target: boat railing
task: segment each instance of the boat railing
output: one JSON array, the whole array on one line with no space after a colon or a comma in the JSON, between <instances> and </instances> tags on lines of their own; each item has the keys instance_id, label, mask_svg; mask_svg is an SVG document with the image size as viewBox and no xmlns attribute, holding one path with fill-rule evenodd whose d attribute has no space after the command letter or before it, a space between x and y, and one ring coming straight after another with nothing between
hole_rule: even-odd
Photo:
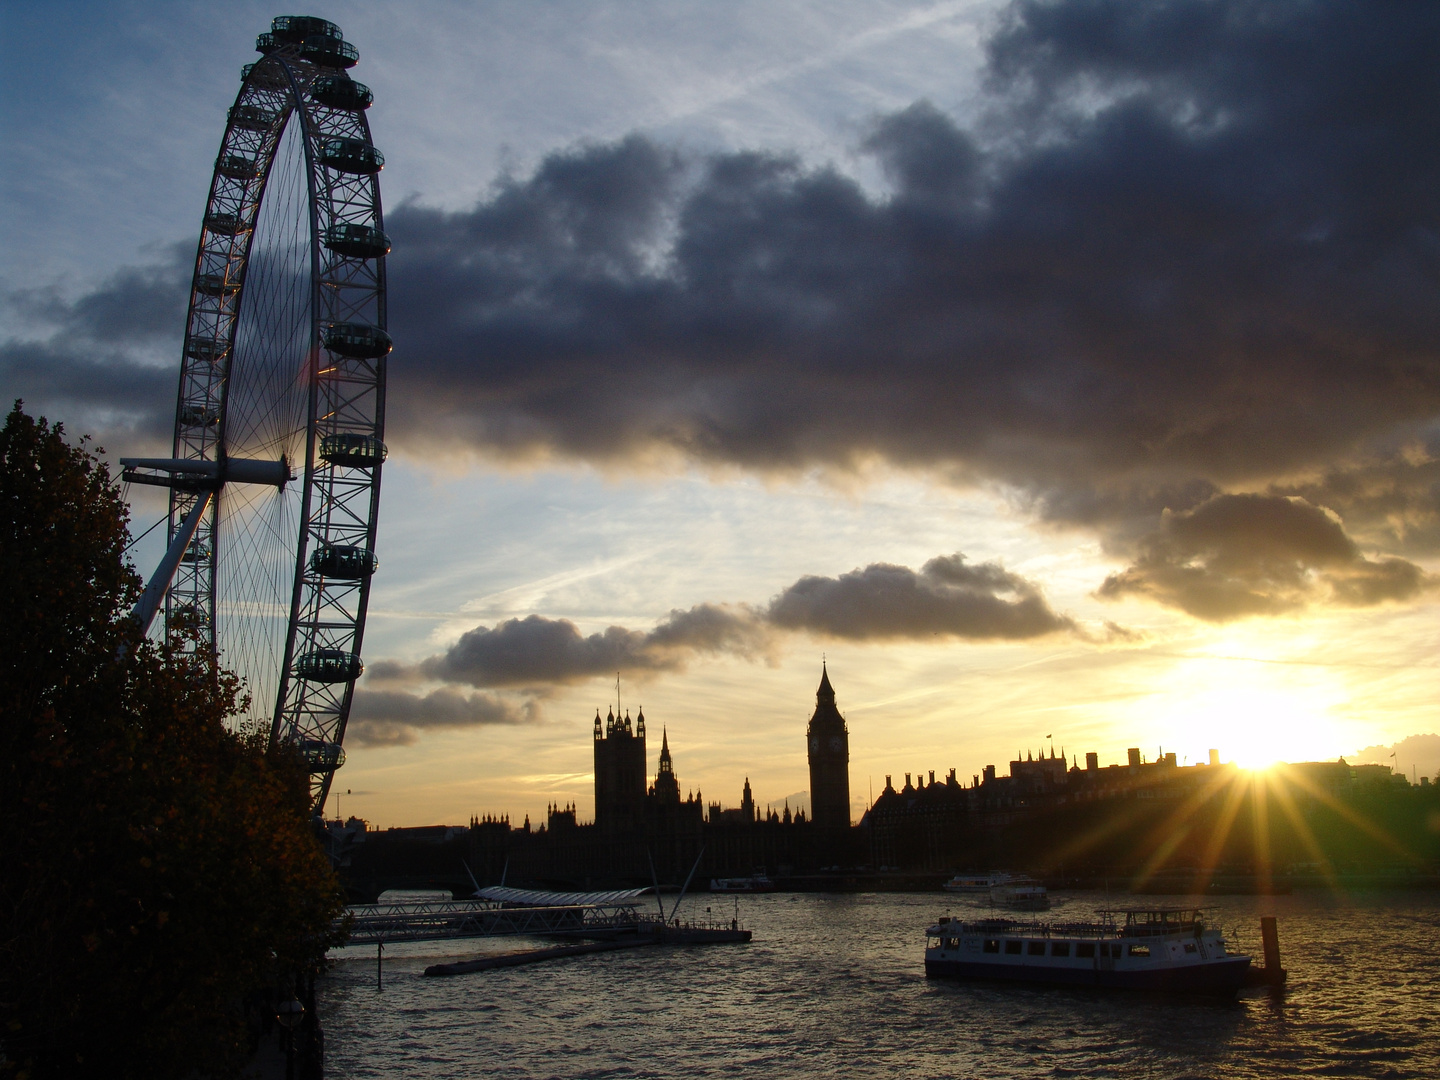
<instances>
[{"instance_id":1,"label":"boat railing","mask_svg":"<svg viewBox=\"0 0 1440 1080\"><path fill-rule=\"evenodd\" d=\"M639 916L637 924L640 935L657 933L657 927L661 931L670 929L684 931L698 930L707 932L744 930L749 929L737 915L727 920L709 913L703 918L693 915L687 918L675 917L664 919L648 913L644 913Z\"/></svg>"},{"instance_id":2,"label":"boat railing","mask_svg":"<svg viewBox=\"0 0 1440 1080\"><path fill-rule=\"evenodd\" d=\"M1144 924L1122 927L1112 923L1032 923L1003 920L986 920L971 922L947 919L939 924L953 931L970 934L997 934L1014 937L1050 938L1054 937L1137 938L1160 937L1174 935L1189 935L1208 930L1220 931L1221 927L1200 921L1184 924Z\"/></svg>"},{"instance_id":3,"label":"boat railing","mask_svg":"<svg viewBox=\"0 0 1440 1080\"><path fill-rule=\"evenodd\" d=\"M994 919L966 922L946 918L935 929L941 932L1034 939L1067 938L1082 938L1111 939L1121 936L1121 929L1113 923L1033 923Z\"/></svg>"}]
</instances>

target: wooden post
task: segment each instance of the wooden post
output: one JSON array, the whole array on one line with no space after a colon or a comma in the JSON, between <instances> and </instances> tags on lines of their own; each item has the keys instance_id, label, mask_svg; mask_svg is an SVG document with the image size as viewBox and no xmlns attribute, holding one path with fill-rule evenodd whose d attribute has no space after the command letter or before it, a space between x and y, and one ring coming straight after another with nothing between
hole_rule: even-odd
<instances>
[{"instance_id":1,"label":"wooden post","mask_svg":"<svg viewBox=\"0 0 1440 1080\"><path fill-rule=\"evenodd\" d=\"M377 990L383 990L383 941L377 941Z\"/></svg>"},{"instance_id":2,"label":"wooden post","mask_svg":"<svg viewBox=\"0 0 1440 1080\"><path fill-rule=\"evenodd\" d=\"M1261 929L1266 970L1273 973L1281 971L1281 966L1278 942L1277 920L1275 916L1261 916Z\"/></svg>"}]
</instances>

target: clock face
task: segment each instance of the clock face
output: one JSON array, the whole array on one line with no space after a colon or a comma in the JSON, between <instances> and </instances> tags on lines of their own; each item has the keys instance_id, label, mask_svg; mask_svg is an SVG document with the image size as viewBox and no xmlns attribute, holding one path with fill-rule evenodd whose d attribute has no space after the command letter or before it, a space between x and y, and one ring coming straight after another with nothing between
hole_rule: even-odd
<instances>
[{"instance_id":1,"label":"clock face","mask_svg":"<svg viewBox=\"0 0 1440 1080\"><path fill-rule=\"evenodd\" d=\"M838 736L835 736L830 739L830 749L835 752L840 752L843 748L843 742L842 738Z\"/></svg>"},{"instance_id":2,"label":"clock face","mask_svg":"<svg viewBox=\"0 0 1440 1080\"><path fill-rule=\"evenodd\" d=\"M820 738L817 736L812 736L810 740L810 749L817 752L820 748Z\"/></svg>"}]
</instances>

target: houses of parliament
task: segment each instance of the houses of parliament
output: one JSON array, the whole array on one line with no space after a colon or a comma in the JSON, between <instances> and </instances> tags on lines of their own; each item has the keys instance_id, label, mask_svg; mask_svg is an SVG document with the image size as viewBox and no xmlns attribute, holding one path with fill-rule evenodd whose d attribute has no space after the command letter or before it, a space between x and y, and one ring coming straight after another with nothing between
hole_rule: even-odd
<instances>
[{"instance_id":1,"label":"houses of parliament","mask_svg":"<svg viewBox=\"0 0 1440 1080\"><path fill-rule=\"evenodd\" d=\"M595 803L594 824L579 823L574 805L550 805L545 823L513 829L507 818L475 818L471 823L474 857L497 878L505 864L512 879L575 885L678 883L694 871L710 876L747 875L762 867L792 873L815 870L844 860L843 848L851 827L849 783L849 732L824 665L806 736L809 762L811 812L757 808L747 776L738 807L724 808L717 802L705 803L699 790L683 794L664 728L657 771L647 783L647 724L642 707L635 715L596 712L592 727Z\"/></svg>"}]
</instances>

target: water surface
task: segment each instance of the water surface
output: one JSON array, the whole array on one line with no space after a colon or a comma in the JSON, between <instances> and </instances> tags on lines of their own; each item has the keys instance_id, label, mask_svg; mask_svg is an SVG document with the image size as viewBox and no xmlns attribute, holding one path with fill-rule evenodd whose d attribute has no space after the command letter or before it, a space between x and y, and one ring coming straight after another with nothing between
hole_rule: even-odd
<instances>
[{"instance_id":1,"label":"water surface","mask_svg":"<svg viewBox=\"0 0 1440 1080\"><path fill-rule=\"evenodd\" d=\"M514 940L417 943L387 947L383 989L377 990L374 950L342 950L319 989L330 1077L670 1078L719 1076L900 1078L959 1077L1425 1077L1440 1077L1440 897L1425 892L1346 896L1299 893L1284 898L1228 897L1209 900L1221 925L1259 960L1259 915L1276 914L1290 985L1281 995L1255 989L1230 1002L927 980L923 974L924 928L940 914L982 914L968 899L933 894L777 895L742 898L739 915L756 933L751 945L626 950L453 978L423 978L427 964L538 944ZM1096 893L1062 893L1048 918L1085 919L1106 900ZM681 907L703 918L707 906L729 918L731 900L700 895Z\"/></svg>"}]
</instances>

